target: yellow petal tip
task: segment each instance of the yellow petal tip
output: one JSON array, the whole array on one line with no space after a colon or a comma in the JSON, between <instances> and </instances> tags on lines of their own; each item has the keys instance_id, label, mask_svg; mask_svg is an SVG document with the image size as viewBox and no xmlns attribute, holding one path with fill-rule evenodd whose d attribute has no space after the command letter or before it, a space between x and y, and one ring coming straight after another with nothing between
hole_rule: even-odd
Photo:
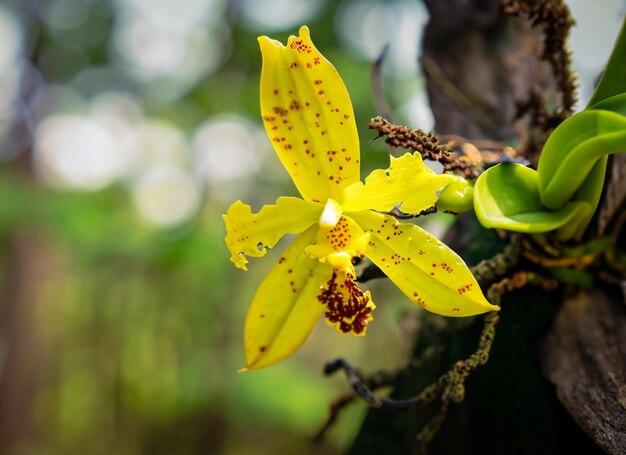
<instances>
[{"instance_id":1,"label":"yellow petal tip","mask_svg":"<svg viewBox=\"0 0 626 455\"><path fill-rule=\"evenodd\" d=\"M302 25L299 30L299 36L302 38L310 38L310 31L307 25Z\"/></svg>"},{"instance_id":2,"label":"yellow petal tip","mask_svg":"<svg viewBox=\"0 0 626 455\"><path fill-rule=\"evenodd\" d=\"M501 307L493 304L483 297L478 300L473 301L476 305L471 313L465 314L464 313L460 314L454 314L449 316L470 316L474 315L483 314L493 311L500 311Z\"/></svg>"},{"instance_id":3,"label":"yellow petal tip","mask_svg":"<svg viewBox=\"0 0 626 455\"><path fill-rule=\"evenodd\" d=\"M491 303L487 301L481 305L484 310L477 313L475 314L482 314L487 313L491 311L500 311L502 307L495 305L491 304Z\"/></svg>"},{"instance_id":4,"label":"yellow petal tip","mask_svg":"<svg viewBox=\"0 0 626 455\"><path fill-rule=\"evenodd\" d=\"M274 49L279 49L284 47L282 43L276 40L271 39L267 36L263 35L258 37L257 40L259 44L264 59L270 58L268 52Z\"/></svg>"},{"instance_id":5,"label":"yellow petal tip","mask_svg":"<svg viewBox=\"0 0 626 455\"><path fill-rule=\"evenodd\" d=\"M242 367L244 368L240 368L238 371L238 373L242 373L247 372L250 370L246 367Z\"/></svg>"},{"instance_id":6,"label":"yellow petal tip","mask_svg":"<svg viewBox=\"0 0 626 455\"><path fill-rule=\"evenodd\" d=\"M238 254L233 254L230 259L231 262L239 269L244 270L242 271L247 271L247 263L249 262L246 258L244 254L240 253Z\"/></svg>"}]
</instances>

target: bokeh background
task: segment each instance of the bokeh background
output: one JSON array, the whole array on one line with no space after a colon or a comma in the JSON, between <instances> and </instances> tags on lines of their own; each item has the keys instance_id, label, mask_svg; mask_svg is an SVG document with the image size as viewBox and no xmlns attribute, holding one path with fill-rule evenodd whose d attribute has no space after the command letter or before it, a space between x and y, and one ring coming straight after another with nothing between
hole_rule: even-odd
<instances>
[{"instance_id":1,"label":"bokeh background","mask_svg":"<svg viewBox=\"0 0 626 455\"><path fill-rule=\"evenodd\" d=\"M349 444L365 411L364 405L351 405L320 447L309 443L326 416L330 400L348 388L342 379L322 376L323 362L343 355L367 371L400 366L408 354L420 311L384 280L371 284L378 306L367 338L343 337L321 322L299 353L275 367L243 374L236 372L244 363L242 332L246 311L255 289L285 246L285 241L245 272L233 268L223 240L225 233L221 215L238 198L258 209L281 195L295 195L295 189L276 158L260 122L258 90L261 61L256 39L262 33L283 41L306 22L317 45L341 72L352 97L361 138L363 173L388 164L387 151L365 127L376 114L371 79L373 63L388 45L382 72L384 94L395 121L428 130L434 126L418 61L422 31L429 15L420 0L176 0L3 0L0 4L0 453L35 454L338 453ZM626 11L625 0L604 0L601 6L584 0L568 1L578 22L572 37L575 64L580 76L582 101L589 97ZM450 219L429 217L429 229L439 235Z\"/></svg>"}]
</instances>

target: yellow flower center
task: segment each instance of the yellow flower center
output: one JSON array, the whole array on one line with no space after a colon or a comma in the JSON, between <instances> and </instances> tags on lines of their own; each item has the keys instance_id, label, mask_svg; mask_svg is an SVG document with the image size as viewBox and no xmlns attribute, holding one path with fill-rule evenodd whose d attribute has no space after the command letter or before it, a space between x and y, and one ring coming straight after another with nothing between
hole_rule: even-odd
<instances>
[{"instance_id":1,"label":"yellow flower center","mask_svg":"<svg viewBox=\"0 0 626 455\"><path fill-rule=\"evenodd\" d=\"M341 215L342 210L340 204L330 198L326 204L319 221L320 226L313 242L305 250L305 254L329 264L333 267L332 275L325 286L321 287L320 292L317 297L318 301L326 306L325 316L326 322L335 327L339 332L346 333L350 332L356 335L364 335L368 321L373 319L371 314L375 306L371 298L369 291L364 293L358 287L356 280L356 273L351 259L355 256L363 256L368 244L370 234L365 232L352 218Z\"/></svg>"},{"instance_id":2,"label":"yellow flower center","mask_svg":"<svg viewBox=\"0 0 626 455\"><path fill-rule=\"evenodd\" d=\"M329 222L337 211L333 212L336 203L329 200L320 219L318 232L313 242L305 249L305 253L310 256L318 259L322 262L326 262L326 258L330 255L341 252L345 252L351 257L360 255L364 253L367 247L370 234L365 232L352 218L340 215L334 225Z\"/></svg>"},{"instance_id":3,"label":"yellow flower center","mask_svg":"<svg viewBox=\"0 0 626 455\"><path fill-rule=\"evenodd\" d=\"M333 227L337 224L342 213L342 207L338 202L331 198L329 198L326 203L323 211L321 216L319 220L319 225L322 227Z\"/></svg>"}]
</instances>

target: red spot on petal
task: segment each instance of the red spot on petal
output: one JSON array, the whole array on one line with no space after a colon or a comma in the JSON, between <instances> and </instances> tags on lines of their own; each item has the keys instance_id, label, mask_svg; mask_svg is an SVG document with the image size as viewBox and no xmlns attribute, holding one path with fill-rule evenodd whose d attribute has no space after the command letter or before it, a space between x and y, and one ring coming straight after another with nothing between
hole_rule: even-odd
<instances>
[{"instance_id":1,"label":"red spot on petal","mask_svg":"<svg viewBox=\"0 0 626 455\"><path fill-rule=\"evenodd\" d=\"M364 294L358 287L356 282L351 275L347 275L345 280L342 282L338 280L337 272L333 272L332 276L318 297L318 301L326 305L327 309L325 316L328 321L337 325L340 331L345 333L352 332L356 334L362 334L367 326L372 310L369 297Z\"/></svg>"}]
</instances>

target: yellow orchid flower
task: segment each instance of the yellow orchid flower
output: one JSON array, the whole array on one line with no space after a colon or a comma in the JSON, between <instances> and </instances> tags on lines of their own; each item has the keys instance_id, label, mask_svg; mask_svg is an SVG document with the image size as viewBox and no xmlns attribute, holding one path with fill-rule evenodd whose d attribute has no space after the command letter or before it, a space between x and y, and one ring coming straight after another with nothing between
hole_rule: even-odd
<instances>
[{"instance_id":1,"label":"yellow orchid flower","mask_svg":"<svg viewBox=\"0 0 626 455\"><path fill-rule=\"evenodd\" d=\"M416 213L433 206L437 200L437 194L458 177L450 175L438 175L425 166L420 155L408 153L399 158L392 158L389 170L377 170L360 183L359 141L351 102L343 81L335 69L314 46L307 27L302 26L298 37L291 36L286 46L265 36L259 38L263 61L261 80L261 110L265 128L279 158L289 173L303 198L282 197L253 215L250 206L238 201L231 205L224 218L227 231L226 240L234 265L246 271L247 257L261 257L286 234L298 234L257 290L247 316L245 327L246 370L268 366L284 359L296 351L306 339L321 316L340 332L364 336L375 306L370 293L359 290L352 258L366 256L386 273L407 297L424 309L447 316L468 316L499 309L486 300L473 276L461 258L435 238L414 224L402 223L386 213L400 204L402 211Z\"/></svg>"}]
</instances>

